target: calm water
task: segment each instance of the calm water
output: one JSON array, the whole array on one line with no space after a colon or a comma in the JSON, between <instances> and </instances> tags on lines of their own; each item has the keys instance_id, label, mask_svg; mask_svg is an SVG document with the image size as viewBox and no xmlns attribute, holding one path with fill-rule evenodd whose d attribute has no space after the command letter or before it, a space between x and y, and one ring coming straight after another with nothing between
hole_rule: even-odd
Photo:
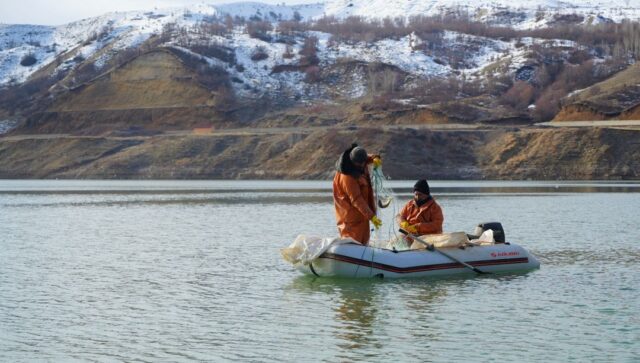
<instances>
[{"instance_id":1,"label":"calm water","mask_svg":"<svg viewBox=\"0 0 640 363\"><path fill-rule=\"evenodd\" d=\"M416 361L512 361L639 362L640 354L640 183L433 182L432 188L445 213L445 230L471 230L479 221L502 221L508 240L522 244L540 258L542 268L529 274L437 280L345 280L315 279L300 275L280 258L279 249L291 243L297 234L336 235L329 182L226 182L0 181L0 361L227 361ZM407 198L411 182L394 182L392 186ZM390 213L383 220L389 225Z\"/></svg>"}]
</instances>

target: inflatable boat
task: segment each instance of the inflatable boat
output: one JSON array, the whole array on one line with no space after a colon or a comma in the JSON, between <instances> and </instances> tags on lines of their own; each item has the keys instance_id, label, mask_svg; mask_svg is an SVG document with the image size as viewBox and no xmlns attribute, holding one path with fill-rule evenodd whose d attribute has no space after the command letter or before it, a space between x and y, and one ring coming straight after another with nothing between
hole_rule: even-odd
<instances>
[{"instance_id":1,"label":"inflatable boat","mask_svg":"<svg viewBox=\"0 0 640 363\"><path fill-rule=\"evenodd\" d=\"M314 276L353 277L380 277L389 278L438 276L460 274L477 274L473 270L435 251L423 250L415 250L397 251L360 245L356 243L334 245L316 259L306 264L299 264L296 268L300 271ZM506 243L483 246L477 246L461 248L446 248L442 250L452 257L486 273L499 273L525 271L539 268L540 264L536 258L519 245Z\"/></svg>"},{"instance_id":2,"label":"inflatable boat","mask_svg":"<svg viewBox=\"0 0 640 363\"><path fill-rule=\"evenodd\" d=\"M297 258L293 261L283 252L283 257L293 264L295 268L303 273L320 277L381 278L404 278L437 277L465 274L521 272L539 268L540 262L524 248L516 244L503 241L504 232L496 231L496 239L490 243L479 244L467 243L455 247L433 248L424 248L399 250L366 246L347 240L325 239L321 242L308 243L309 238L301 244L301 236L289 247L297 246L292 251L303 251L309 255L305 258Z\"/></svg>"}]
</instances>

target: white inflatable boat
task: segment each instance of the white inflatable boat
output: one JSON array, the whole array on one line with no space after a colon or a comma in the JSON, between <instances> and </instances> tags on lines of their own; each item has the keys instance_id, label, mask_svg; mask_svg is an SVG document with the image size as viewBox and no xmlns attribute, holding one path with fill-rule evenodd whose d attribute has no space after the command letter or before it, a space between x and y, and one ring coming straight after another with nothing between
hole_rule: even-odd
<instances>
[{"instance_id":1,"label":"white inflatable boat","mask_svg":"<svg viewBox=\"0 0 640 363\"><path fill-rule=\"evenodd\" d=\"M296 269L307 274L322 277L335 277L368 278L372 277L397 278L432 277L465 274L521 272L539 268L540 262L524 248L516 244L504 242L504 232L500 226L495 241L489 244L475 245L469 243L456 247L428 249L422 248L399 251L390 249L365 246L348 240L324 239L310 243L312 238L301 236L287 249L283 249L283 257L294 265Z\"/></svg>"},{"instance_id":2,"label":"white inflatable boat","mask_svg":"<svg viewBox=\"0 0 640 363\"><path fill-rule=\"evenodd\" d=\"M333 245L316 259L306 264L300 264L295 267L300 271L317 276L352 277L379 277L390 278L438 276L460 274L477 274L473 270L436 251L422 250L415 250L397 251L365 246L355 243ZM472 266L485 273L499 273L525 271L539 268L540 262L520 245L502 243L493 245L458 248L445 248L441 250L460 261Z\"/></svg>"}]
</instances>

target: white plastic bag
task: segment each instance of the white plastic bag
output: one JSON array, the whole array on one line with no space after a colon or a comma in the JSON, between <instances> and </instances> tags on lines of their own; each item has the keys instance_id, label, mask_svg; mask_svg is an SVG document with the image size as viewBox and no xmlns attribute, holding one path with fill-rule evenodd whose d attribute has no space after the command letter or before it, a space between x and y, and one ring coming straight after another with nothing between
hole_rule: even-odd
<instances>
[{"instance_id":1,"label":"white plastic bag","mask_svg":"<svg viewBox=\"0 0 640 363\"><path fill-rule=\"evenodd\" d=\"M437 248L450 248L462 246L468 243L469 241L465 232L448 232L450 233L434 234L426 235L419 237L424 241L432 245ZM425 247L423 244L415 240L411 246L411 249L424 249Z\"/></svg>"},{"instance_id":2,"label":"white plastic bag","mask_svg":"<svg viewBox=\"0 0 640 363\"><path fill-rule=\"evenodd\" d=\"M486 245L495 244L495 242L493 234L493 230L489 229L482 233L478 239L474 239L470 241L472 244L481 245Z\"/></svg>"},{"instance_id":3,"label":"white plastic bag","mask_svg":"<svg viewBox=\"0 0 640 363\"><path fill-rule=\"evenodd\" d=\"M320 256L334 244L352 243L356 242L351 239L327 238L312 236L298 235L294 242L287 247L280 250L282 257L287 261L296 266L300 264L308 264Z\"/></svg>"}]
</instances>

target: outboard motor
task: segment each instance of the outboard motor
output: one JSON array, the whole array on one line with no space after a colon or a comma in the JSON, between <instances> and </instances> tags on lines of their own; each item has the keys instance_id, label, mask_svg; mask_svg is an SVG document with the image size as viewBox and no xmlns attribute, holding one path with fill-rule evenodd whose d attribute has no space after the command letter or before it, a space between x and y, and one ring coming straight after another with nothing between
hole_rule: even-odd
<instances>
[{"instance_id":1,"label":"outboard motor","mask_svg":"<svg viewBox=\"0 0 640 363\"><path fill-rule=\"evenodd\" d=\"M485 223L482 223L477 226L473 234L479 236L485 231L491 229L493 232L493 236L496 243L504 243L506 242L505 238L505 234L502 226L500 222L489 222Z\"/></svg>"}]
</instances>

